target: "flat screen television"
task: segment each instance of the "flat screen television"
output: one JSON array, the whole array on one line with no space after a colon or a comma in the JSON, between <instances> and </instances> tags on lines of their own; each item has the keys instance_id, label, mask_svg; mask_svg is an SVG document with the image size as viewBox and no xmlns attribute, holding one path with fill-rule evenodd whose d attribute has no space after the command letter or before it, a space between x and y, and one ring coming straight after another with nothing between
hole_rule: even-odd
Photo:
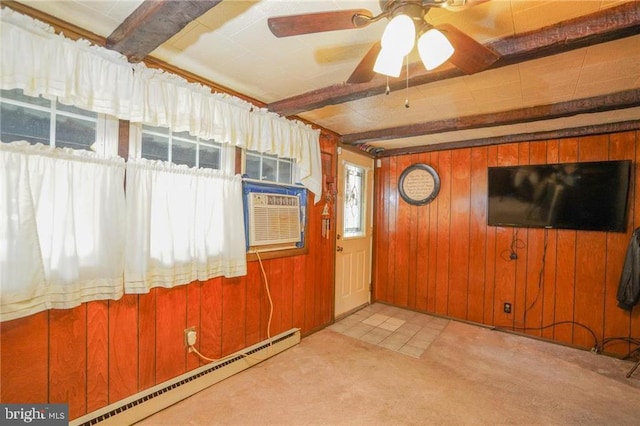
<instances>
[{"instance_id":1,"label":"flat screen television","mask_svg":"<svg viewBox=\"0 0 640 426\"><path fill-rule=\"evenodd\" d=\"M585 162L538 165L525 165L502 167L488 167L488 224L495 226L529 227L624 232L626 228L628 191L632 164L630 160L613 161Z\"/></svg>"}]
</instances>

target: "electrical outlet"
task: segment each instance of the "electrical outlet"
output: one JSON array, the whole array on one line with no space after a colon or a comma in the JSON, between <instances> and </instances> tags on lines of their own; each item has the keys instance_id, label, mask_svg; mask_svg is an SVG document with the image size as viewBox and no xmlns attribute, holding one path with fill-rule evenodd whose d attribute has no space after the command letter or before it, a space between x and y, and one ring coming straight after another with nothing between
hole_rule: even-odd
<instances>
[{"instance_id":1,"label":"electrical outlet","mask_svg":"<svg viewBox=\"0 0 640 426\"><path fill-rule=\"evenodd\" d=\"M508 302L505 302L503 307L504 313L510 314L512 311L512 304Z\"/></svg>"},{"instance_id":2,"label":"electrical outlet","mask_svg":"<svg viewBox=\"0 0 640 426\"><path fill-rule=\"evenodd\" d=\"M195 326L188 328L184 330L184 341L185 347L191 347L189 346L195 345L197 335Z\"/></svg>"}]
</instances>

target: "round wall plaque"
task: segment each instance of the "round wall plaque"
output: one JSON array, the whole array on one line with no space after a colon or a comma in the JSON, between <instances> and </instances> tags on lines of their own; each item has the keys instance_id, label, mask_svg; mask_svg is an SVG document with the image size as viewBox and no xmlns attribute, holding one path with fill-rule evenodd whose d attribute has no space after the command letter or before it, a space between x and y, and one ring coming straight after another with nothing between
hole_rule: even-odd
<instances>
[{"instance_id":1,"label":"round wall plaque","mask_svg":"<svg viewBox=\"0 0 640 426\"><path fill-rule=\"evenodd\" d=\"M434 168L426 164L419 163L408 167L401 173L398 185L398 189L401 196L407 203L414 205L424 205L430 203L438 194L440 187L440 179L438 174Z\"/></svg>"}]
</instances>

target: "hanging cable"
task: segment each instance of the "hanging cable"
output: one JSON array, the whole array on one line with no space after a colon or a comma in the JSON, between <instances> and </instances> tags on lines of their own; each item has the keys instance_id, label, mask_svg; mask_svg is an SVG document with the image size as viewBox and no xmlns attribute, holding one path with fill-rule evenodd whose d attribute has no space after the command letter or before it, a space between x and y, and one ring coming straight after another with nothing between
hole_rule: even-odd
<instances>
[{"instance_id":1,"label":"hanging cable","mask_svg":"<svg viewBox=\"0 0 640 426\"><path fill-rule=\"evenodd\" d=\"M267 325L267 339L268 343L266 356L262 358L255 357L248 354L238 354L240 356L258 361L262 361L268 358L270 355L272 345L271 332L271 326L273 315L273 301L271 295L267 276L259 253L258 251L254 252L258 260L261 270L269 303L269 313ZM219 361L225 358L218 358L216 359L207 357L201 353L196 349L194 344L189 344L188 350L194 353L204 360L211 362Z\"/></svg>"},{"instance_id":2,"label":"hanging cable","mask_svg":"<svg viewBox=\"0 0 640 426\"><path fill-rule=\"evenodd\" d=\"M526 324L526 320L527 312L533 307L537 301L543 288L544 277L544 273L546 261L546 257L548 241L548 231L546 228L544 231L544 241L543 252L541 261L541 265L539 273L538 282L537 292L535 297L528 307L524 310L524 321Z\"/></svg>"},{"instance_id":3,"label":"hanging cable","mask_svg":"<svg viewBox=\"0 0 640 426\"><path fill-rule=\"evenodd\" d=\"M410 107L409 100L409 68L408 55L404 58L406 58L406 93L405 104L405 108L409 108Z\"/></svg>"},{"instance_id":4,"label":"hanging cable","mask_svg":"<svg viewBox=\"0 0 640 426\"><path fill-rule=\"evenodd\" d=\"M513 231L512 239L509 249L506 249L501 252L501 258L506 261L516 260L518 259L517 250L525 248L526 246L525 242L518 238L518 228Z\"/></svg>"},{"instance_id":5,"label":"hanging cable","mask_svg":"<svg viewBox=\"0 0 640 426\"><path fill-rule=\"evenodd\" d=\"M259 263L264 281L266 293L268 298L269 304L269 313L267 327L267 339L270 347L272 343L271 340L271 326L273 314L273 303L271 295L267 276L260 256L259 252L256 251L255 253Z\"/></svg>"}]
</instances>

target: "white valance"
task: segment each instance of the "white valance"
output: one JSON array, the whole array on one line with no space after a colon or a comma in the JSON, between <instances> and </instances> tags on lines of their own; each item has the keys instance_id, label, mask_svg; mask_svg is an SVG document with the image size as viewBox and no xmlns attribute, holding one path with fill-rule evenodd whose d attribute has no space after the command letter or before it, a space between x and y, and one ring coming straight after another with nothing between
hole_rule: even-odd
<instances>
[{"instance_id":1,"label":"white valance","mask_svg":"<svg viewBox=\"0 0 640 426\"><path fill-rule=\"evenodd\" d=\"M248 144L246 148L260 152L272 154L283 157L296 159L300 172L301 183L315 194L315 202L319 201L322 191L321 153L319 143L319 133L303 123L296 121L282 122L276 114L264 109L256 109L252 115L253 121L251 129L252 133L247 140ZM301 140L309 143L300 143ZM315 139L315 143L310 142Z\"/></svg>"},{"instance_id":2,"label":"white valance","mask_svg":"<svg viewBox=\"0 0 640 426\"><path fill-rule=\"evenodd\" d=\"M45 98L52 100L58 98L61 102L99 113L108 114L127 120L130 115L134 77L131 66L123 55L113 51L91 45L85 40L73 41L54 33L52 28L38 21L5 8L1 9L1 88L6 90L22 89L26 95L37 97L41 95Z\"/></svg>"},{"instance_id":3,"label":"white valance","mask_svg":"<svg viewBox=\"0 0 640 426\"><path fill-rule=\"evenodd\" d=\"M108 114L124 120L156 126L164 126L176 131L186 131L195 136L262 152L295 159L301 171L301 182L314 193L316 202L320 199L322 189L321 178L322 174L318 131L307 125L258 108L243 100L226 94L213 93L205 86L189 82L175 75L147 67L143 64L130 65L122 54L97 46L92 46L85 40L73 41L55 33L50 26L4 7L1 11L1 50L2 70L0 78L0 88L7 90L22 88L27 95L44 97L99 113Z\"/></svg>"}]
</instances>

